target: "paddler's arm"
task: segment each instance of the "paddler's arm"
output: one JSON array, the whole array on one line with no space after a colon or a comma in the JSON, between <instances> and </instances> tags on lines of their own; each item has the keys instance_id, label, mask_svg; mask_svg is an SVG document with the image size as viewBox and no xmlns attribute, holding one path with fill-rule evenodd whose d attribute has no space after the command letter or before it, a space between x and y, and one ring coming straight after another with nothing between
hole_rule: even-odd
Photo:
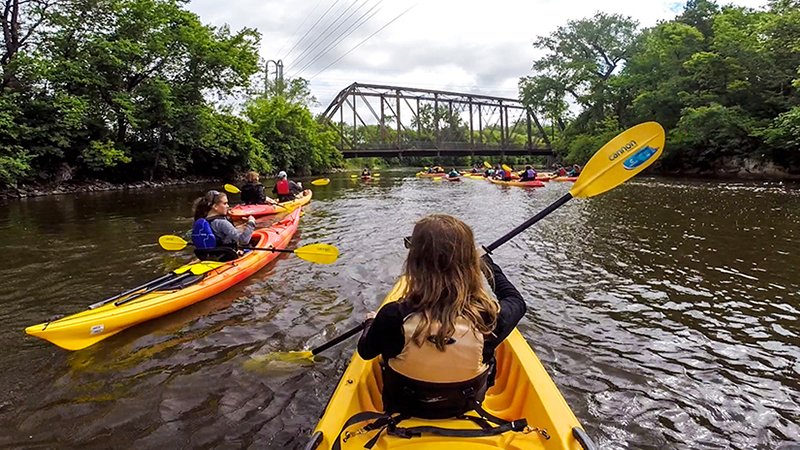
<instances>
[{"instance_id":1,"label":"paddler's arm","mask_svg":"<svg viewBox=\"0 0 800 450\"><path fill-rule=\"evenodd\" d=\"M390 358L399 355L402 350L405 343L402 329L403 327L403 317L400 306L397 302L393 302L386 305L380 309L375 318L366 320L364 329L358 343L358 352L362 359L369 360L374 358L381 354L386 358Z\"/></svg>"},{"instance_id":2,"label":"paddler's arm","mask_svg":"<svg viewBox=\"0 0 800 450\"><path fill-rule=\"evenodd\" d=\"M211 224L215 234L220 239L222 243L237 243L243 245L248 245L255 229L255 219L251 220L248 220L241 232L236 229L233 224L226 220L214 220Z\"/></svg>"},{"instance_id":3,"label":"paddler's arm","mask_svg":"<svg viewBox=\"0 0 800 450\"><path fill-rule=\"evenodd\" d=\"M492 334L486 337L484 348L484 355L493 354L494 350L513 330L524 315L526 311L526 305L520 293L516 288L507 278L499 266L493 262L488 255L484 255L483 259L493 272L492 286L496 297L500 305L500 310L498 314L495 328Z\"/></svg>"}]
</instances>

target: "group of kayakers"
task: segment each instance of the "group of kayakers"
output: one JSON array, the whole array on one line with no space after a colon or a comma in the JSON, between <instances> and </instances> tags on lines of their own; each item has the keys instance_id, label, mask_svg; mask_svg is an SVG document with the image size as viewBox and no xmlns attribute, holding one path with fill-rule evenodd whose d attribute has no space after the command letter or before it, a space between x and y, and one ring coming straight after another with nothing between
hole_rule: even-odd
<instances>
[{"instance_id":1,"label":"group of kayakers","mask_svg":"<svg viewBox=\"0 0 800 450\"><path fill-rule=\"evenodd\" d=\"M210 190L202 197L197 198L194 203L194 221L192 229L192 242L195 247L195 253L201 259L206 260L229 261L237 258L241 253L238 248L249 244L255 227L256 219L251 215L246 218L246 223L241 231L236 228L232 220L228 217L229 203L227 194L216 190ZM246 205L271 204L278 203L265 195L264 186L259 183L259 174L253 171L245 173L245 183L240 190L241 201ZM278 202L284 202L294 200L298 194L303 192L302 183L289 180L286 171L280 171L275 185L272 192L277 195Z\"/></svg>"},{"instance_id":2,"label":"group of kayakers","mask_svg":"<svg viewBox=\"0 0 800 450\"><path fill-rule=\"evenodd\" d=\"M428 418L444 418L460 416L482 402L488 388L493 385L496 370L495 350L512 331L525 314L526 306L520 293L486 252L476 246L472 229L458 218L445 215L432 215L417 221L411 236L404 239L408 252L403 271L406 287L400 300L368 314L358 346L358 355L367 360L381 356L383 363L383 412ZM193 240L201 256L220 247L234 248L248 244L255 228L255 219L250 215L242 231L237 230L227 217L228 199L224 192L210 191L195 202ZM267 199L257 173L249 172L241 191L242 201L248 204L264 203ZM281 202L289 200L302 191L302 184L288 180L286 172L281 171L273 191ZM510 180L513 174L499 165L484 172L486 176ZM536 171L528 164L521 174L522 181L536 179ZM428 169L430 173L445 173L443 168L436 166ZM453 168L447 175L458 178L459 173ZM360 175L370 176L369 168L365 168Z\"/></svg>"},{"instance_id":3,"label":"group of kayakers","mask_svg":"<svg viewBox=\"0 0 800 450\"><path fill-rule=\"evenodd\" d=\"M409 251L404 267L407 289L402 299L368 315L366 325L358 344L358 352L364 360L382 356L385 364L383 397L385 413L401 412L417 416L455 417L473 408L471 401L481 401L488 387L492 386L495 361L494 350L511 332L525 313L525 304L519 292L487 254L476 246L471 228L459 219L444 215L431 215L417 222L411 236L404 241ZM228 218L228 199L225 193L213 190L196 200L194 206L193 240L202 259L212 258L214 252L226 254L216 260L229 260L236 257L236 247L249 244L255 227L255 220L251 215L240 232ZM250 204L265 201L264 189L256 172L248 172L241 193L243 202ZM302 186L287 179L286 172L280 172L274 191L282 201L302 191ZM435 389L447 382L446 388L439 389L440 399L433 402L408 396L410 385L420 393L420 386ZM489 275L490 285L485 284L485 274ZM467 389L475 393L466 398ZM449 174L459 176L454 168Z\"/></svg>"}]
</instances>

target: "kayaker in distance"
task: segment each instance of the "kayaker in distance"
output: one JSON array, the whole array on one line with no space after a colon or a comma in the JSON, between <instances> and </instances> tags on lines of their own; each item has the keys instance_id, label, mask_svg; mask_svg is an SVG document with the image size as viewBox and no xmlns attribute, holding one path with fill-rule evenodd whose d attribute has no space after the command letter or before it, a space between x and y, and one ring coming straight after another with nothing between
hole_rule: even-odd
<instances>
[{"instance_id":1,"label":"kayaker in distance","mask_svg":"<svg viewBox=\"0 0 800 450\"><path fill-rule=\"evenodd\" d=\"M530 165L526 165L525 170L523 171L521 176L520 181L531 181L536 180L536 175L537 177L536 171Z\"/></svg>"},{"instance_id":2,"label":"kayaker in distance","mask_svg":"<svg viewBox=\"0 0 800 450\"><path fill-rule=\"evenodd\" d=\"M556 171L557 176L562 177L567 176L567 172L565 168L563 166L559 165L558 164Z\"/></svg>"},{"instance_id":3,"label":"kayaker in distance","mask_svg":"<svg viewBox=\"0 0 800 450\"><path fill-rule=\"evenodd\" d=\"M239 256L236 251L239 245L248 245L255 229L255 220L254 216L249 216L242 232L238 231L227 216L228 208L228 199L226 194L211 189L206 195L195 200L194 205L194 216L195 220L192 231L192 240L195 247L196 256L202 260L231 261Z\"/></svg>"},{"instance_id":4,"label":"kayaker in distance","mask_svg":"<svg viewBox=\"0 0 800 450\"><path fill-rule=\"evenodd\" d=\"M267 202L264 187L259 182L259 174L253 171L245 173L245 178L246 184L242 185L240 196L241 201L246 205L250 205L263 204Z\"/></svg>"},{"instance_id":5,"label":"kayaker in distance","mask_svg":"<svg viewBox=\"0 0 800 450\"><path fill-rule=\"evenodd\" d=\"M571 171L569 171L566 175L566 176L571 177L576 177L580 175L582 169L580 165L576 164L574 164Z\"/></svg>"},{"instance_id":6,"label":"kayaker in distance","mask_svg":"<svg viewBox=\"0 0 800 450\"><path fill-rule=\"evenodd\" d=\"M460 175L458 171L454 168L451 168L451 170L448 174L448 177L453 178L459 177Z\"/></svg>"},{"instance_id":7,"label":"kayaker in distance","mask_svg":"<svg viewBox=\"0 0 800 450\"><path fill-rule=\"evenodd\" d=\"M278 175L279 180L274 187L272 192L278 196L278 202L284 202L294 200L297 194L303 191L302 185L293 181L289 180L285 171L280 171Z\"/></svg>"},{"instance_id":8,"label":"kayaker in distance","mask_svg":"<svg viewBox=\"0 0 800 450\"><path fill-rule=\"evenodd\" d=\"M409 252L404 268L406 290L400 301L387 304L376 313L368 313L366 325L358 344L358 355L367 360L383 355L383 405L386 413L401 413L424 418L443 418L454 417L472 409L484 399L485 392L494 382L496 348L513 330L525 313L526 306L520 294L488 255L481 256L475 244L471 228L456 218L444 215L432 215L418 221L411 237L405 239ZM488 291L483 273L490 273L496 300ZM470 397L464 392L475 392Z\"/></svg>"},{"instance_id":9,"label":"kayaker in distance","mask_svg":"<svg viewBox=\"0 0 800 450\"><path fill-rule=\"evenodd\" d=\"M371 177L371 175L370 171L366 166L362 171L361 176L362 178Z\"/></svg>"}]
</instances>

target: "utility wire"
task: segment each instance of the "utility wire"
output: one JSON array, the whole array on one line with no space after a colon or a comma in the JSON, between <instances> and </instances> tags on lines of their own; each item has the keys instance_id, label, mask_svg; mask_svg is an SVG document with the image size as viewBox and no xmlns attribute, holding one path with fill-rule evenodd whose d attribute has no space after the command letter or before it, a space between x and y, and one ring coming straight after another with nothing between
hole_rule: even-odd
<instances>
[{"instance_id":1,"label":"utility wire","mask_svg":"<svg viewBox=\"0 0 800 450\"><path fill-rule=\"evenodd\" d=\"M365 19L363 19L385 0L381 0L374 5L331 42L312 60L302 67L297 73L298 75L306 70L313 65L328 53L331 51L340 43L359 28L366 23L380 11L380 9L374 12Z\"/></svg>"},{"instance_id":2,"label":"utility wire","mask_svg":"<svg viewBox=\"0 0 800 450\"><path fill-rule=\"evenodd\" d=\"M370 39L378 33L384 29L404 15L409 11L414 8L417 4L415 4L397 16L385 25L369 36L340 57L321 70L313 76L309 78L312 79L326 70L345 57Z\"/></svg>"},{"instance_id":3,"label":"utility wire","mask_svg":"<svg viewBox=\"0 0 800 450\"><path fill-rule=\"evenodd\" d=\"M296 66L300 65L300 62L304 60L320 45L343 24L369 0L365 0L365 2L339 23L332 31L328 32L331 28L334 25L354 6L359 2L356 0L340 13L338 17L331 22L309 45L292 63L292 64Z\"/></svg>"},{"instance_id":4,"label":"utility wire","mask_svg":"<svg viewBox=\"0 0 800 450\"><path fill-rule=\"evenodd\" d=\"M292 52L305 38L327 14L340 0L336 0L317 20L306 32L300 39L289 51L282 59L285 60Z\"/></svg>"},{"instance_id":5,"label":"utility wire","mask_svg":"<svg viewBox=\"0 0 800 450\"><path fill-rule=\"evenodd\" d=\"M282 47L275 53L280 54L287 44L289 43L299 30L306 22L311 16L313 13L322 2L322 0L319 0L319 1L316 5L300 24L294 31L290 37L286 40L282 46Z\"/></svg>"}]
</instances>

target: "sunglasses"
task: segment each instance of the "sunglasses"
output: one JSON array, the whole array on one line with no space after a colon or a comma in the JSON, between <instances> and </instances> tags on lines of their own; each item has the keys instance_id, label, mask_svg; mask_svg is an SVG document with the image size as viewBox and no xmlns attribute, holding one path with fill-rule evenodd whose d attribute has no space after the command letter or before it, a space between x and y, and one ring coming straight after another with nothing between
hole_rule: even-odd
<instances>
[{"instance_id":1,"label":"sunglasses","mask_svg":"<svg viewBox=\"0 0 800 450\"><path fill-rule=\"evenodd\" d=\"M411 244L411 236L407 236L403 238L404 246L406 249L410 248Z\"/></svg>"}]
</instances>

